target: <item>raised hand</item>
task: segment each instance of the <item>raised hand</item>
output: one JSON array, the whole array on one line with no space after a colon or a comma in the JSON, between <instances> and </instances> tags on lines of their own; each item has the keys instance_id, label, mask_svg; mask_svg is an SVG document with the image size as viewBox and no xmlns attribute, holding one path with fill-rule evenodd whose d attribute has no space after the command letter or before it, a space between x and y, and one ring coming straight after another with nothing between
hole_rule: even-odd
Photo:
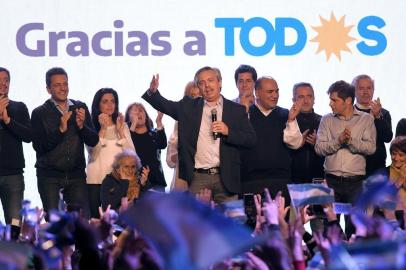
<instances>
[{"instance_id":1,"label":"raised hand","mask_svg":"<svg viewBox=\"0 0 406 270\"><path fill-rule=\"evenodd\" d=\"M157 117L156 119L157 129L158 129L162 128L163 124L162 123L162 119L164 114L162 112L158 111Z\"/></svg>"},{"instance_id":2,"label":"raised hand","mask_svg":"<svg viewBox=\"0 0 406 270\"><path fill-rule=\"evenodd\" d=\"M8 114L7 108L4 108L4 109L1 115L0 114L0 119L2 119L3 120L5 124L9 124L11 120L11 119Z\"/></svg>"},{"instance_id":3,"label":"raised hand","mask_svg":"<svg viewBox=\"0 0 406 270\"><path fill-rule=\"evenodd\" d=\"M273 200L267 188L266 187L264 191L265 193L265 201L263 204L262 211L268 224L274 224L278 225L279 223L279 211L278 206L276 200Z\"/></svg>"},{"instance_id":4,"label":"raised hand","mask_svg":"<svg viewBox=\"0 0 406 270\"><path fill-rule=\"evenodd\" d=\"M124 122L124 117L122 113L119 113L117 118L116 121L116 130L118 134L120 139L125 137L124 130L125 123Z\"/></svg>"},{"instance_id":5,"label":"raised hand","mask_svg":"<svg viewBox=\"0 0 406 270\"><path fill-rule=\"evenodd\" d=\"M311 220L315 219L316 217L316 215L309 215L309 209L310 205L305 205L307 206L301 207L299 208L301 219L302 224L306 224L307 223Z\"/></svg>"},{"instance_id":6,"label":"raised hand","mask_svg":"<svg viewBox=\"0 0 406 270\"><path fill-rule=\"evenodd\" d=\"M348 145L351 144L351 131L347 126L341 134L340 133L339 140L340 144L344 144Z\"/></svg>"},{"instance_id":7,"label":"raised hand","mask_svg":"<svg viewBox=\"0 0 406 270\"><path fill-rule=\"evenodd\" d=\"M106 129L108 127L109 121L110 116L108 114L104 113L100 113L98 117L98 121L100 125L101 129Z\"/></svg>"},{"instance_id":8,"label":"raised hand","mask_svg":"<svg viewBox=\"0 0 406 270\"><path fill-rule=\"evenodd\" d=\"M67 111L69 112L64 112L60 119L60 124L59 129L61 133L65 133L67 131L68 127L68 121L70 118L72 114L72 111Z\"/></svg>"},{"instance_id":9,"label":"raised hand","mask_svg":"<svg viewBox=\"0 0 406 270\"><path fill-rule=\"evenodd\" d=\"M154 92L152 93L156 92L159 86L159 74L155 74L157 75L153 75L152 79L150 83L149 91Z\"/></svg>"},{"instance_id":10,"label":"raised hand","mask_svg":"<svg viewBox=\"0 0 406 270\"><path fill-rule=\"evenodd\" d=\"M255 194L254 197L254 201L256 209L256 222L254 230L254 234L259 235L262 231L263 226L266 222L266 220L262 213L261 196L260 194Z\"/></svg>"},{"instance_id":11,"label":"raised hand","mask_svg":"<svg viewBox=\"0 0 406 270\"><path fill-rule=\"evenodd\" d=\"M80 108L75 110L76 114L76 123L79 129L82 129L84 125L85 117L85 110L84 108Z\"/></svg>"},{"instance_id":12,"label":"raised hand","mask_svg":"<svg viewBox=\"0 0 406 270\"><path fill-rule=\"evenodd\" d=\"M4 120L4 112L6 109L9 103L9 101L8 97L4 96L1 98L0 99L0 119Z\"/></svg>"},{"instance_id":13,"label":"raised hand","mask_svg":"<svg viewBox=\"0 0 406 270\"><path fill-rule=\"evenodd\" d=\"M380 116L382 108L382 105L381 105L379 97L377 99L370 102L371 113L373 114L374 118L378 118Z\"/></svg>"},{"instance_id":14,"label":"raised hand","mask_svg":"<svg viewBox=\"0 0 406 270\"><path fill-rule=\"evenodd\" d=\"M299 99L295 102L294 103L289 111L288 118L288 122L294 121L299 113L300 113L303 103L303 100L301 99Z\"/></svg>"},{"instance_id":15,"label":"raised hand","mask_svg":"<svg viewBox=\"0 0 406 270\"><path fill-rule=\"evenodd\" d=\"M309 134L310 130L309 132L309 129L306 129L302 134L302 140L301 147L303 147L303 145L307 142L307 138Z\"/></svg>"},{"instance_id":16,"label":"raised hand","mask_svg":"<svg viewBox=\"0 0 406 270\"><path fill-rule=\"evenodd\" d=\"M317 135L316 130L313 130L313 132L308 134L306 137L306 143L307 143L313 146L316 144Z\"/></svg>"},{"instance_id":17,"label":"raised hand","mask_svg":"<svg viewBox=\"0 0 406 270\"><path fill-rule=\"evenodd\" d=\"M262 270L269 270L269 268L265 262L261 259L255 255L251 252L247 252L246 254L247 258L247 262L249 266L253 269Z\"/></svg>"},{"instance_id":18,"label":"raised hand","mask_svg":"<svg viewBox=\"0 0 406 270\"><path fill-rule=\"evenodd\" d=\"M146 183L148 179L148 176L150 172L150 170L148 166L146 166L142 168L141 176L140 181L141 185L144 186L145 186Z\"/></svg>"}]
</instances>

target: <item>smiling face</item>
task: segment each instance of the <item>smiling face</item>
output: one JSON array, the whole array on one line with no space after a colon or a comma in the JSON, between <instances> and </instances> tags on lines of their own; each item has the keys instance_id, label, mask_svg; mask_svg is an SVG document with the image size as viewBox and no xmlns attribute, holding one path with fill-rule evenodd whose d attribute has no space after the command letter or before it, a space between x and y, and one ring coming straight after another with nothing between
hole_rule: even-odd
<instances>
[{"instance_id":1,"label":"smiling face","mask_svg":"<svg viewBox=\"0 0 406 270\"><path fill-rule=\"evenodd\" d=\"M279 89L277 84L275 80L273 79L263 79L260 84L258 88L255 91L256 99L259 105L265 109L268 110L274 109L277 105L279 97Z\"/></svg>"},{"instance_id":2,"label":"smiling face","mask_svg":"<svg viewBox=\"0 0 406 270\"><path fill-rule=\"evenodd\" d=\"M394 150L391 154L392 165L396 168L399 169L404 165L406 164L406 153L402 152L398 150Z\"/></svg>"},{"instance_id":3,"label":"smiling face","mask_svg":"<svg viewBox=\"0 0 406 270\"><path fill-rule=\"evenodd\" d=\"M116 105L116 102L113 94L111 93L107 93L102 96L102 97L99 104L99 108L101 113L104 113L110 116L114 113Z\"/></svg>"},{"instance_id":4,"label":"smiling face","mask_svg":"<svg viewBox=\"0 0 406 270\"><path fill-rule=\"evenodd\" d=\"M57 103L61 103L66 102L68 95L69 92L68 79L66 75L56 74L57 75L53 75L50 79L50 86L46 88L48 92L51 96Z\"/></svg>"},{"instance_id":5,"label":"smiling face","mask_svg":"<svg viewBox=\"0 0 406 270\"><path fill-rule=\"evenodd\" d=\"M252 78L252 73L248 72L238 73L237 86L239 92L239 96L251 96L253 95L254 87L255 83L253 77Z\"/></svg>"},{"instance_id":6,"label":"smiling face","mask_svg":"<svg viewBox=\"0 0 406 270\"><path fill-rule=\"evenodd\" d=\"M220 94L222 83L219 79L216 72L213 70L204 70L198 74L198 77L197 84L202 94L204 99L209 102L214 102L218 100L220 96Z\"/></svg>"}]
</instances>

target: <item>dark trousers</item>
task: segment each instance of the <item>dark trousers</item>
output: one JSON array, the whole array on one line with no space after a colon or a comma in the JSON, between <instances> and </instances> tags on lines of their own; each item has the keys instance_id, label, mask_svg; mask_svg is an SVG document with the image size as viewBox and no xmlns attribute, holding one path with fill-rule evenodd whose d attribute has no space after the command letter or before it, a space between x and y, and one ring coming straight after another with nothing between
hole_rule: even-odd
<instances>
[{"instance_id":1,"label":"dark trousers","mask_svg":"<svg viewBox=\"0 0 406 270\"><path fill-rule=\"evenodd\" d=\"M88 200L90 213L90 217L93 218L100 218L99 214L99 210L98 209L100 205L101 207L101 200L100 196L101 196L100 192L101 190L101 184L87 184L88 196Z\"/></svg>"},{"instance_id":2,"label":"dark trousers","mask_svg":"<svg viewBox=\"0 0 406 270\"><path fill-rule=\"evenodd\" d=\"M290 204L290 198L287 186L287 185L292 183L290 179L282 178L284 179L278 178L280 179L265 179L249 181L242 182L242 195L246 193L263 194L264 188L268 188L273 199L276 195L280 190L282 193L282 195L285 199L285 206L289 206Z\"/></svg>"},{"instance_id":3,"label":"dark trousers","mask_svg":"<svg viewBox=\"0 0 406 270\"><path fill-rule=\"evenodd\" d=\"M24 178L22 174L18 174L16 175L0 176L0 198L2 203L4 214L6 224L11 224L19 226L20 216L20 211L22 207L22 202L24 194L24 189L25 187L24 182Z\"/></svg>"},{"instance_id":4,"label":"dark trousers","mask_svg":"<svg viewBox=\"0 0 406 270\"><path fill-rule=\"evenodd\" d=\"M341 177L333 176L335 175L326 174L325 178L329 187L333 188L335 196L335 202L350 203L354 205L359 195L361 194L363 185L363 181L365 176ZM345 218L345 233L348 238L355 232L355 228L351 221L350 216L346 215Z\"/></svg>"},{"instance_id":5,"label":"dark trousers","mask_svg":"<svg viewBox=\"0 0 406 270\"><path fill-rule=\"evenodd\" d=\"M89 218L88 199L88 193L85 180L84 178L68 179L64 178L44 177L38 177L37 186L38 184L38 189L43 206L45 212L47 213L46 218L47 222L49 219L49 210L58 210L59 201L61 192L63 196L63 201L67 204L74 204L79 206L82 208L82 212L85 218Z\"/></svg>"}]
</instances>

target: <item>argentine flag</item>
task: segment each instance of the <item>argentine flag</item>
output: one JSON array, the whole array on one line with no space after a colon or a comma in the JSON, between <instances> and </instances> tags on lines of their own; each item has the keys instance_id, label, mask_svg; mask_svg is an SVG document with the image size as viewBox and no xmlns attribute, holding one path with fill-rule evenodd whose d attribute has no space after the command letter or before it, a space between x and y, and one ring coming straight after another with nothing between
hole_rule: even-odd
<instances>
[{"instance_id":1,"label":"argentine flag","mask_svg":"<svg viewBox=\"0 0 406 270\"><path fill-rule=\"evenodd\" d=\"M294 207L298 207L308 205L318 205L332 203L334 202L334 190L322 184L289 184L288 187L292 203Z\"/></svg>"}]
</instances>

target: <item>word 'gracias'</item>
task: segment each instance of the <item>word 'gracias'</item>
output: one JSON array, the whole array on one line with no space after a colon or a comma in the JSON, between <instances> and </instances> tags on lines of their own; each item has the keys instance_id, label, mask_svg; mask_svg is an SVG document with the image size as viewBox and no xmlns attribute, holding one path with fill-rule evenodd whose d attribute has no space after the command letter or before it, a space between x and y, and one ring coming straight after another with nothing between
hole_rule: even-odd
<instances>
[{"instance_id":1,"label":"word 'gracias'","mask_svg":"<svg viewBox=\"0 0 406 270\"><path fill-rule=\"evenodd\" d=\"M155 56L164 56L170 54L172 50L172 46L169 40L170 36L170 31L157 31L148 36L144 31L130 31L126 32L120 31L124 26L123 20L115 20L113 24L116 31L100 31L91 36L82 31L69 31L49 32L44 35L44 23L29 23L22 26L18 29L16 36L16 42L18 50L24 55L33 57L56 56L60 56L60 47L64 47L68 55L73 57L82 56L88 56L92 53L95 55L106 57L113 56L146 56L150 55ZM187 55L206 55L206 46L205 37L203 33L199 31L185 31L185 37L188 41L184 43L183 52Z\"/></svg>"}]
</instances>

